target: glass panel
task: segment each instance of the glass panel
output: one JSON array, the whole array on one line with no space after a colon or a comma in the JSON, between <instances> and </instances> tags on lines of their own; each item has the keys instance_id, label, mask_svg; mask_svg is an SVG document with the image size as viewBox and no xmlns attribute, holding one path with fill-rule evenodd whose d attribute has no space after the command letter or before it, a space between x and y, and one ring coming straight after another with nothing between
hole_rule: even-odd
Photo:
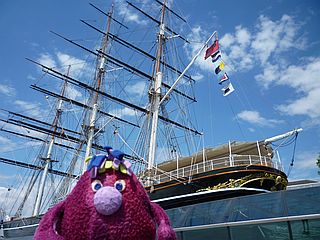
<instances>
[{"instance_id":1,"label":"glass panel","mask_svg":"<svg viewBox=\"0 0 320 240\"><path fill-rule=\"evenodd\" d=\"M293 190L285 191L284 200L287 204L288 214L290 216L300 215L311 214L315 214L320 212L320 203L319 205L320 197L320 187L312 187L308 188L305 188Z\"/></svg>"},{"instance_id":2,"label":"glass panel","mask_svg":"<svg viewBox=\"0 0 320 240\"><path fill-rule=\"evenodd\" d=\"M252 225L240 226L230 227L231 235L231 239L234 240L261 240L286 240L290 239L289 237L288 226L287 222L278 222L276 223L256 225Z\"/></svg>"},{"instance_id":3,"label":"glass panel","mask_svg":"<svg viewBox=\"0 0 320 240\"><path fill-rule=\"evenodd\" d=\"M293 238L293 240L319 240L320 238L320 220L302 220L300 221L295 221L291 222L291 226Z\"/></svg>"},{"instance_id":4,"label":"glass panel","mask_svg":"<svg viewBox=\"0 0 320 240\"><path fill-rule=\"evenodd\" d=\"M211 240L215 239L220 240L228 240L230 239L228 235L228 229L226 228L210 228L212 229L196 230L191 231L179 232L177 235L177 239L180 240Z\"/></svg>"},{"instance_id":5,"label":"glass panel","mask_svg":"<svg viewBox=\"0 0 320 240\"><path fill-rule=\"evenodd\" d=\"M265 219L280 217L305 215L308 214L316 214L320 212L320 187L313 187L309 188L268 193L247 196L214 201L213 201L166 210L171 220L175 227L183 227L221 223L242 221L246 220Z\"/></svg>"},{"instance_id":6,"label":"glass panel","mask_svg":"<svg viewBox=\"0 0 320 240\"><path fill-rule=\"evenodd\" d=\"M251 196L241 197L209 202L166 210L175 227L182 227L193 226L201 224L209 224L231 222L249 220L266 218L283 216L283 202L279 196L279 193L274 194L262 194Z\"/></svg>"}]
</instances>

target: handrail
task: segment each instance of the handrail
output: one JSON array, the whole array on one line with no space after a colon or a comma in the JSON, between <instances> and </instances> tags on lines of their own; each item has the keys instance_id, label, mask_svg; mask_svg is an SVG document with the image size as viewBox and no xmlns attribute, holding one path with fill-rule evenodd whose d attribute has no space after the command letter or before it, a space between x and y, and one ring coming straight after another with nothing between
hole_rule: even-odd
<instances>
[{"instance_id":1,"label":"handrail","mask_svg":"<svg viewBox=\"0 0 320 240\"><path fill-rule=\"evenodd\" d=\"M228 222L212 224L200 225L195 226L183 227L173 228L177 232L197 230L201 230L215 228L225 227L246 226L256 224L264 224L275 223L284 222L304 220L316 220L320 219L320 214L305 214L307 215L286 216L282 217L278 217L261 219L248 220L232 222Z\"/></svg>"},{"instance_id":2,"label":"handrail","mask_svg":"<svg viewBox=\"0 0 320 240\"><path fill-rule=\"evenodd\" d=\"M221 168L240 166L246 165L250 166L251 165L258 165L271 167L281 171L283 170L280 162L273 159L269 157L264 156L250 155L242 155L232 154L232 155L225 157L208 160L204 162L200 162L191 166L188 166L173 170L169 172L163 173L155 176L154 178L155 182L159 183L183 177L188 177L196 174Z\"/></svg>"}]
</instances>

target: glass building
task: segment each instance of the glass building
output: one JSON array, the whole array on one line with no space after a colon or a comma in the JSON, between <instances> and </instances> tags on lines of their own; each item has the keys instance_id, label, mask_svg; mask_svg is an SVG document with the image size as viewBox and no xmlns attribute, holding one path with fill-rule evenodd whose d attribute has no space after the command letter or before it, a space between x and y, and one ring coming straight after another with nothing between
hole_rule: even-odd
<instances>
[{"instance_id":1,"label":"glass building","mask_svg":"<svg viewBox=\"0 0 320 240\"><path fill-rule=\"evenodd\" d=\"M257 240L261 239L266 240L272 239L273 240L320 240L320 183L302 186L283 191L266 193L214 201L196 204L167 210L168 214L180 240L252 240Z\"/></svg>"}]
</instances>

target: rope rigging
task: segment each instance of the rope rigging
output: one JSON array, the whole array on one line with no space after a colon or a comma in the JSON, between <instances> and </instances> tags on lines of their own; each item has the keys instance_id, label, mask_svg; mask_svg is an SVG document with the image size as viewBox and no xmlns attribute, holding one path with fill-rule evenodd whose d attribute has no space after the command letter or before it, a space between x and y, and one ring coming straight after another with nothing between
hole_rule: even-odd
<instances>
[{"instance_id":1,"label":"rope rigging","mask_svg":"<svg viewBox=\"0 0 320 240\"><path fill-rule=\"evenodd\" d=\"M294 145L293 150L291 161L288 171L287 176L289 177L294 164L295 156L296 149L296 145L298 133L297 131L295 135L293 138L294 139L290 142L294 141Z\"/></svg>"}]
</instances>

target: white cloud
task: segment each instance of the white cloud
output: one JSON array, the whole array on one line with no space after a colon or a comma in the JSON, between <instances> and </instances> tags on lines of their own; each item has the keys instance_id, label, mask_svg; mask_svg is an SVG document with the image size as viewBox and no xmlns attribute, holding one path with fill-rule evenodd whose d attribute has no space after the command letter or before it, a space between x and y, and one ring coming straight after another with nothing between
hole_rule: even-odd
<instances>
[{"instance_id":1,"label":"white cloud","mask_svg":"<svg viewBox=\"0 0 320 240\"><path fill-rule=\"evenodd\" d=\"M19 206L26 192L26 189L21 189L21 187L16 188L12 187L6 187L0 186L0 202L2 203L2 207L1 207L5 214L9 220L9 216L13 216L13 215ZM34 206L34 202L35 196L36 195L35 191L32 191L30 195L31 195L25 204L25 207L22 213L25 216L30 216ZM14 181L11 182L14 183ZM12 205L15 204L14 206Z\"/></svg>"},{"instance_id":2,"label":"white cloud","mask_svg":"<svg viewBox=\"0 0 320 240\"><path fill-rule=\"evenodd\" d=\"M109 112L113 115L120 118L128 116L127 117L137 116L136 115L136 111L135 111L132 109L125 107L121 109L115 109Z\"/></svg>"},{"instance_id":3,"label":"white cloud","mask_svg":"<svg viewBox=\"0 0 320 240\"><path fill-rule=\"evenodd\" d=\"M78 77L83 75L86 73L91 73L86 65L86 63L85 61L62 52L57 52L56 55L58 62L59 67L64 69L66 70L69 66L70 64L70 71L69 75Z\"/></svg>"},{"instance_id":4,"label":"white cloud","mask_svg":"<svg viewBox=\"0 0 320 240\"><path fill-rule=\"evenodd\" d=\"M267 89L271 82L277 81L280 75L279 72L280 71L278 65L274 65L267 63L264 65L263 72L255 76L255 79L262 85ZM277 74L274 73L277 72Z\"/></svg>"},{"instance_id":5,"label":"white cloud","mask_svg":"<svg viewBox=\"0 0 320 240\"><path fill-rule=\"evenodd\" d=\"M140 17L142 15L139 15L137 11L128 5L126 2L122 1L117 1L119 2L118 7L119 5L119 11L118 13L122 16L123 16L125 20L129 22L133 22L140 25L147 25L148 22ZM150 1L145 1L143 2L145 5L145 2L149 2Z\"/></svg>"},{"instance_id":6,"label":"white cloud","mask_svg":"<svg viewBox=\"0 0 320 240\"><path fill-rule=\"evenodd\" d=\"M267 119L261 116L259 112L255 111L251 111L245 110L247 111L243 111L238 114L237 115L238 118L244 121L261 126L269 126L271 127L277 124L283 123L283 121L274 119Z\"/></svg>"},{"instance_id":7,"label":"white cloud","mask_svg":"<svg viewBox=\"0 0 320 240\"><path fill-rule=\"evenodd\" d=\"M47 66L50 68L52 68L56 67L56 63L54 59L50 54L46 53L42 53L38 59L36 60L41 64Z\"/></svg>"},{"instance_id":8,"label":"white cloud","mask_svg":"<svg viewBox=\"0 0 320 240\"><path fill-rule=\"evenodd\" d=\"M67 54L60 52L56 52L55 54L51 55L47 53L41 54L37 61L46 66L50 67L55 68L63 74L67 74L72 77L77 78L83 78L88 77L93 75L94 68L89 68L89 65L83 60ZM75 88L70 83L66 89L66 96L70 98L81 102L85 102L82 93ZM70 65L70 70L68 74L67 72ZM60 86L59 89L60 91Z\"/></svg>"},{"instance_id":9,"label":"white cloud","mask_svg":"<svg viewBox=\"0 0 320 240\"><path fill-rule=\"evenodd\" d=\"M135 111L132 109L128 108L124 108L123 111L122 110L124 116L135 116L136 115L136 111Z\"/></svg>"},{"instance_id":10,"label":"white cloud","mask_svg":"<svg viewBox=\"0 0 320 240\"><path fill-rule=\"evenodd\" d=\"M1 210L4 211L5 215L8 217L13 215L22 201L24 195L26 191L27 190L25 190L21 192L21 188L22 184L18 186L17 183L22 181L26 181L28 179L21 179L21 176L17 176L19 175L17 174L9 176L4 175L0 175L2 179L5 179L4 183L1 183L5 186L0 186L0 202L2 203ZM27 211L31 211L33 208L32 202L29 201L28 206L26 206ZM17 186L18 187L13 187L13 186ZM12 205L15 204L15 206Z\"/></svg>"},{"instance_id":11,"label":"white cloud","mask_svg":"<svg viewBox=\"0 0 320 240\"><path fill-rule=\"evenodd\" d=\"M309 91L305 96L298 99L296 99L285 105L285 104L280 105L277 109L284 113L288 115L306 115L310 117L311 118L320 118L320 106L319 108L320 102L320 88L316 88L316 89Z\"/></svg>"},{"instance_id":12,"label":"white cloud","mask_svg":"<svg viewBox=\"0 0 320 240\"><path fill-rule=\"evenodd\" d=\"M317 156L318 158L318 153L314 152L302 152L298 154L295 161L295 167L302 170L307 169L312 169L317 168L316 162Z\"/></svg>"},{"instance_id":13,"label":"white cloud","mask_svg":"<svg viewBox=\"0 0 320 240\"><path fill-rule=\"evenodd\" d=\"M16 95L16 89L8 85L2 84L0 84L0 94L3 94L7 96L12 97Z\"/></svg>"},{"instance_id":14,"label":"white cloud","mask_svg":"<svg viewBox=\"0 0 320 240\"><path fill-rule=\"evenodd\" d=\"M220 43L222 44L224 48L229 48L233 45L235 41L235 37L232 34L228 33L226 34L220 39Z\"/></svg>"},{"instance_id":15,"label":"white cloud","mask_svg":"<svg viewBox=\"0 0 320 240\"><path fill-rule=\"evenodd\" d=\"M0 181L14 179L15 177L11 175L6 175L0 174Z\"/></svg>"},{"instance_id":16,"label":"white cloud","mask_svg":"<svg viewBox=\"0 0 320 240\"><path fill-rule=\"evenodd\" d=\"M318 153L314 151L309 151L311 152L302 152L296 155L296 156L292 170L289 177L290 181L294 180L311 179L320 179L320 177L318 174L319 169L316 164L316 160L318 156Z\"/></svg>"},{"instance_id":17,"label":"white cloud","mask_svg":"<svg viewBox=\"0 0 320 240\"><path fill-rule=\"evenodd\" d=\"M255 31L249 32L247 28L240 26L236 27L234 33L226 33L220 40L221 49L225 63L238 72L252 69L253 67L263 69L255 77L259 84L267 88L271 85L281 85L289 88L287 91L293 91L292 98L285 103L280 104L276 108L282 113L288 115L305 115L309 117L309 121L303 123L310 126L320 123L320 80L320 58L308 58L300 59L298 64L292 65L291 60L286 58L285 52L304 49L306 46L306 40L299 35L302 25L294 20L294 18L288 15L284 15L278 20L272 20L265 16L261 15L258 19L257 23L255 27ZM247 116L239 115L244 118L243 120L250 121ZM268 119L267 123L273 124ZM255 118L249 114L252 117L251 122Z\"/></svg>"},{"instance_id":18,"label":"white cloud","mask_svg":"<svg viewBox=\"0 0 320 240\"><path fill-rule=\"evenodd\" d=\"M187 37L187 39L192 39L192 43L190 44L185 44L185 49L187 54L190 59L193 58L205 42L205 37L203 37L208 35L206 31L201 28L201 26L197 26L193 28L192 27L192 31ZM202 70L209 72L214 72L214 68L212 67L212 63L210 59L204 60L205 50L205 48L196 60L194 64L196 65Z\"/></svg>"},{"instance_id":19,"label":"white cloud","mask_svg":"<svg viewBox=\"0 0 320 240\"><path fill-rule=\"evenodd\" d=\"M312 119L308 119L304 121L301 123L301 127L306 130L311 128L315 126L319 126L320 124L320 118L314 118Z\"/></svg>"},{"instance_id":20,"label":"white cloud","mask_svg":"<svg viewBox=\"0 0 320 240\"><path fill-rule=\"evenodd\" d=\"M247 46L250 42L251 38L251 34L250 33L246 28L242 28L241 26L237 26L236 29L236 36L235 34L238 43L242 46Z\"/></svg>"},{"instance_id":21,"label":"white cloud","mask_svg":"<svg viewBox=\"0 0 320 240\"><path fill-rule=\"evenodd\" d=\"M27 79L34 81L37 79L37 78L33 76L30 74L28 74L27 77Z\"/></svg>"},{"instance_id":22,"label":"white cloud","mask_svg":"<svg viewBox=\"0 0 320 240\"><path fill-rule=\"evenodd\" d=\"M255 132L255 129L253 128L249 128L247 129L251 132Z\"/></svg>"},{"instance_id":23,"label":"white cloud","mask_svg":"<svg viewBox=\"0 0 320 240\"><path fill-rule=\"evenodd\" d=\"M1 136L0 137L0 152L3 153L11 151L15 149L17 145L17 143L5 137Z\"/></svg>"},{"instance_id":24,"label":"white cloud","mask_svg":"<svg viewBox=\"0 0 320 240\"><path fill-rule=\"evenodd\" d=\"M66 89L66 97L71 99L81 101L79 102L84 102L83 96L82 93L75 89L73 86L69 85L68 86Z\"/></svg>"},{"instance_id":25,"label":"white cloud","mask_svg":"<svg viewBox=\"0 0 320 240\"><path fill-rule=\"evenodd\" d=\"M225 62L227 66L231 68L230 70L236 69L239 70L244 70L251 69L254 64L253 56L250 52L249 45L250 47L250 42L252 37L250 32L245 28L241 26L236 26L234 34L226 33L220 40L221 49L222 53L222 58Z\"/></svg>"},{"instance_id":26,"label":"white cloud","mask_svg":"<svg viewBox=\"0 0 320 240\"><path fill-rule=\"evenodd\" d=\"M255 27L255 31L251 32L245 27L236 25L234 33L227 33L220 38L220 43L223 59L232 70L241 71L251 70L256 65L261 64L265 69L263 75L270 74L270 61L276 58L278 63L282 62L282 66L286 61L283 59L278 58L279 53L295 49L300 49L304 48L305 42L302 38L299 39L298 32L301 26L299 24L295 23L293 18L284 14L280 20L274 21L265 16L261 15L258 19L258 22Z\"/></svg>"},{"instance_id":27,"label":"white cloud","mask_svg":"<svg viewBox=\"0 0 320 240\"><path fill-rule=\"evenodd\" d=\"M260 16L258 20L259 21L256 27L258 31L251 45L253 50L260 60L262 64L266 63L272 54L281 52L286 51L291 48L298 48L302 47L298 44L296 44L297 32L300 27L294 22L293 18L287 15L283 15L281 19L277 21L271 21L268 17L264 16Z\"/></svg>"},{"instance_id":28,"label":"white cloud","mask_svg":"<svg viewBox=\"0 0 320 240\"><path fill-rule=\"evenodd\" d=\"M320 86L320 80L319 82L320 74L320 58L311 58L297 65L292 65L283 71L280 80L275 82L278 84L288 85L296 89L301 92L306 92L311 90L315 88L319 88Z\"/></svg>"},{"instance_id":29,"label":"white cloud","mask_svg":"<svg viewBox=\"0 0 320 240\"><path fill-rule=\"evenodd\" d=\"M57 52L53 54L45 53L40 54L40 57L36 60L40 63L50 68L55 68L59 70L63 74L67 74L68 68L71 65L70 69L69 76L78 77L86 76L91 76L93 70L89 68L89 67L84 60L75 57L65 53L59 52Z\"/></svg>"},{"instance_id":30,"label":"white cloud","mask_svg":"<svg viewBox=\"0 0 320 240\"><path fill-rule=\"evenodd\" d=\"M127 86L127 91L129 94L138 95L139 97L143 95L142 94L145 92L146 84L146 83L142 81L138 82L132 85Z\"/></svg>"},{"instance_id":31,"label":"white cloud","mask_svg":"<svg viewBox=\"0 0 320 240\"><path fill-rule=\"evenodd\" d=\"M301 65L292 65L284 69L282 69L276 65L267 64L266 69L265 67L263 74L256 75L256 79L266 87L268 87L270 84L287 86L291 88L293 92L294 91L298 93L297 98L289 101L285 104L281 104L276 108L287 115L306 115L313 119L320 118L320 107L319 109L320 101L320 58L311 58L304 61L301 61ZM277 78L274 73L274 72L277 72Z\"/></svg>"},{"instance_id":32,"label":"white cloud","mask_svg":"<svg viewBox=\"0 0 320 240\"><path fill-rule=\"evenodd\" d=\"M15 100L14 102L14 106L15 105L23 111L28 113L29 116L37 117L38 118L43 116L43 110L42 112L40 103L33 103L20 100Z\"/></svg>"},{"instance_id":33,"label":"white cloud","mask_svg":"<svg viewBox=\"0 0 320 240\"><path fill-rule=\"evenodd\" d=\"M9 220L8 212L7 212L8 210L6 205L8 204L8 199L9 201L8 196L9 192L7 187L2 187L1 185L0 190L0 201L2 206L1 207L1 211L5 211L0 213L2 214L0 215L4 214L5 216L3 217L8 218L5 220Z\"/></svg>"},{"instance_id":34,"label":"white cloud","mask_svg":"<svg viewBox=\"0 0 320 240\"><path fill-rule=\"evenodd\" d=\"M196 81L199 81L203 79L204 79L204 75L200 74L201 73L197 73L191 77Z\"/></svg>"},{"instance_id":35,"label":"white cloud","mask_svg":"<svg viewBox=\"0 0 320 240\"><path fill-rule=\"evenodd\" d=\"M10 138L8 138L0 136L0 152L6 152L17 151L21 149L24 149L41 144L42 144L42 142L30 141L23 141L22 145L21 142L14 141ZM38 131L32 130L19 126L8 124L7 124L2 127L6 130L21 134L31 136L29 137L34 137L42 139L46 139L47 135Z\"/></svg>"}]
</instances>

